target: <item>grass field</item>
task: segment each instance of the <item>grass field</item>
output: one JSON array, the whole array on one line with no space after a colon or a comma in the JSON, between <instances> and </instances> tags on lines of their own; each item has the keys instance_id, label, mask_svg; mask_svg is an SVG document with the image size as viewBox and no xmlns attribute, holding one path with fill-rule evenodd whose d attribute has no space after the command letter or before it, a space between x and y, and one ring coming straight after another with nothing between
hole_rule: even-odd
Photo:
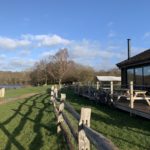
<instances>
[{"instance_id":1,"label":"grass field","mask_svg":"<svg viewBox=\"0 0 150 150\"><path fill-rule=\"evenodd\" d=\"M108 138L121 150L150 150L150 121L142 118L134 117L130 117L128 113L120 111L116 109L106 106L98 104L97 105L90 102L89 100L82 97L76 96L78 95L73 94L73 92L69 90L66 90L62 92L65 92L67 95L67 100L80 114L80 108L83 107L88 107L92 108L91 123L91 127L97 131L101 133Z\"/></svg>"},{"instance_id":2,"label":"grass field","mask_svg":"<svg viewBox=\"0 0 150 150\"><path fill-rule=\"evenodd\" d=\"M6 89L5 98L7 99L8 98L12 98L24 95L25 94L33 93L37 93L41 92L46 91L47 88L51 86L40 86L38 87L26 87L15 89Z\"/></svg>"},{"instance_id":3,"label":"grass field","mask_svg":"<svg viewBox=\"0 0 150 150\"><path fill-rule=\"evenodd\" d=\"M14 102L11 102L6 104L0 105L0 150L51 150L61 150L66 149L63 138L62 136L57 134L56 131L56 122L53 111L52 105L49 104L49 96L45 93L46 94L43 93L38 95L27 98L23 100L18 100ZM37 89L33 92L40 90L38 91L42 91L45 89ZM19 89L19 91L18 95L20 95L20 93L25 93ZM30 91L30 87L28 90Z\"/></svg>"},{"instance_id":4,"label":"grass field","mask_svg":"<svg viewBox=\"0 0 150 150\"><path fill-rule=\"evenodd\" d=\"M18 89L13 89L7 92L7 97L16 97L24 94L42 92L42 93L25 99L23 100L19 100L5 104L0 105L0 150L50 150L61 150L66 149L63 137L60 135L56 134L56 121L54 115L52 106L49 103L49 96L45 93L43 93L46 89L48 87L28 87L30 88ZM92 128L101 133L107 137L121 150L150 150L150 121L141 118L135 117L130 117L129 114L103 105L97 105L92 103L86 99L73 94L72 90L67 90L67 100L80 114L80 107L92 107L91 126Z\"/></svg>"}]
</instances>

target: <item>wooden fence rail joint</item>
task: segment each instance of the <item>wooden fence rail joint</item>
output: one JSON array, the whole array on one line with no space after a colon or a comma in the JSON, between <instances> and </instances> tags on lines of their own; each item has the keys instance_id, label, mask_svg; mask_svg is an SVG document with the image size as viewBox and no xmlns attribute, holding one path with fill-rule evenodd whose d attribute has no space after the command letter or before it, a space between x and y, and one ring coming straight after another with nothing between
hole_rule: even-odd
<instances>
[{"instance_id":1,"label":"wooden fence rail joint","mask_svg":"<svg viewBox=\"0 0 150 150\"><path fill-rule=\"evenodd\" d=\"M84 130L83 127L84 124L88 126L89 128L90 126L90 121L91 113L91 109L89 108L81 108L81 114L79 124L78 139L78 144L79 150L90 150L90 142L86 135Z\"/></svg>"},{"instance_id":2,"label":"wooden fence rail joint","mask_svg":"<svg viewBox=\"0 0 150 150\"><path fill-rule=\"evenodd\" d=\"M90 150L90 143L94 145L98 150L118 150L118 148L109 140L101 134L90 128L91 110L91 108L87 108L83 107L82 106L80 115L78 114L72 106L65 101L66 99L66 94L62 93L60 95L62 96L59 98L57 96L57 90L54 91L54 88L52 88L50 101L53 105L55 114L57 118L57 133L58 133L62 132L67 140L69 149L74 149L70 139L67 133L65 126L67 125L77 144L78 144L78 150ZM78 122L78 131L75 132L73 125L69 119L64 111L65 108ZM56 99L60 99L60 102L56 101L58 100Z\"/></svg>"}]
</instances>

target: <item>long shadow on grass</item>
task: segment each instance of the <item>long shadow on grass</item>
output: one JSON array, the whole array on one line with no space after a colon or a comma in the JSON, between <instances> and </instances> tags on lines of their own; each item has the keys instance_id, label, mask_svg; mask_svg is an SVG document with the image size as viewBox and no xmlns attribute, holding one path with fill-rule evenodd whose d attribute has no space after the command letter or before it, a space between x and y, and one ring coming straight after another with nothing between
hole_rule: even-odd
<instances>
[{"instance_id":1,"label":"long shadow on grass","mask_svg":"<svg viewBox=\"0 0 150 150\"><path fill-rule=\"evenodd\" d=\"M32 113L34 105L35 107L36 105L36 101L39 99L35 98L32 100L32 106L31 104L28 108L28 110L21 119L18 125L14 130L12 133L12 136L15 137L19 135L25 125L28 120L27 121L27 116L28 116ZM4 149L9 150L11 145L11 140L8 140L7 145L6 143L6 148ZM17 112L19 111L17 110L13 110ZM42 98L45 99L45 97Z\"/></svg>"},{"instance_id":2,"label":"long shadow on grass","mask_svg":"<svg viewBox=\"0 0 150 150\"><path fill-rule=\"evenodd\" d=\"M43 141L41 132L41 128L40 124L42 120L44 113L44 111L48 108L49 104L47 103L45 103L45 101L48 96L46 97L43 99L42 99L41 103L42 101L43 107L40 109L39 109L38 113L35 118L34 121L35 121L34 128L35 129L33 129L36 134L35 138L34 138L29 147L30 150L34 150L36 147L36 150L39 150L43 145Z\"/></svg>"},{"instance_id":3,"label":"long shadow on grass","mask_svg":"<svg viewBox=\"0 0 150 150\"><path fill-rule=\"evenodd\" d=\"M14 138L18 135L19 135L21 131L25 125L27 121L25 118L26 117L22 117L18 125L11 134L10 138L8 140L6 145L5 150L10 150L11 149L12 139L11 141L12 137ZM34 97L34 99L32 99L33 104L29 107L27 113L26 111L25 116L29 116L32 112L32 106L33 108L36 104L36 100L40 97L43 95L41 95L37 97ZM18 114L20 111L20 106L19 109L15 110L15 113L13 114ZM24 106L25 103L23 103L25 102L21 103L21 106Z\"/></svg>"},{"instance_id":4,"label":"long shadow on grass","mask_svg":"<svg viewBox=\"0 0 150 150\"><path fill-rule=\"evenodd\" d=\"M15 133L19 131L20 130L16 130L18 131L14 130L13 133L10 133L5 127L5 125L7 125L16 117L23 107L24 105L25 104L34 97L34 99L36 99L41 96L40 94L40 96L36 97L38 96L31 96L30 98L26 98L24 102L20 104L18 108L12 116L11 116L2 123L0 123L0 128L5 134L8 138L7 144L6 145L5 150L9 150L11 149L11 145L12 143L19 149L24 150L24 147L17 141L15 137Z\"/></svg>"},{"instance_id":5,"label":"long shadow on grass","mask_svg":"<svg viewBox=\"0 0 150 150\"><path fill-rule=\"evenodd\" d=\"M30 108L31 106L33 110L34 109L37 109L38 111L34 119L32 119L28 116L27 115L20 112L19 111L19 115L21 115L21 117L29 121L33 122L34 125L33 130L35 134L35 136L33 140L31 142L28 149L31 150L36 150L34 149L38 150L42 148L44 143L42 134L41 129L43 128L48 131L47 133L49 136L52 135L56 134L56 124L53 122L55 122L52 118L51 121L48 125L43 123L42 124L42 119L44 116L45 115L50 115L47 113L53 112L52 107L50 107L49 100L46 98L50 97L48 95L44 97L39 101L36 101L36 104L40 104L41 105L42 103L42 107L37 107L36 105L32 105L26 104L24 105ZM60 142L60 138L58 143L59 144Z\"/></svg>"}]
</instances>

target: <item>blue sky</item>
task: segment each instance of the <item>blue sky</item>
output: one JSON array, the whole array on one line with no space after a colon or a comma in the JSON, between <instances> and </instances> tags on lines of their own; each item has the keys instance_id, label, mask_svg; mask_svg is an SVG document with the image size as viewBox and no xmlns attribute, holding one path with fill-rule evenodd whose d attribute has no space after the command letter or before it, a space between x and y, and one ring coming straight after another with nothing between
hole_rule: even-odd
<instances>
[{"instance_id":1,"label":"blue sky","mask_svg":"<svg viewBox=\"0 0 150 150\"><path fill-rule=\"evenodd\" d=\"M150 0L76 0L4 0L0 0L0 70L5 70L20 71L32 67L35 62L51 54L55 54L59 48L68 48L70 56L70 58L85 65L89 65L97 69L106 69L114 68L116 63L127 58L127 44L126 39L131 37L132 51L132 55L133 55L150 48L150 18L149 20L150 13L149 8L150 4Z\"/></svg>"}]
</instances>

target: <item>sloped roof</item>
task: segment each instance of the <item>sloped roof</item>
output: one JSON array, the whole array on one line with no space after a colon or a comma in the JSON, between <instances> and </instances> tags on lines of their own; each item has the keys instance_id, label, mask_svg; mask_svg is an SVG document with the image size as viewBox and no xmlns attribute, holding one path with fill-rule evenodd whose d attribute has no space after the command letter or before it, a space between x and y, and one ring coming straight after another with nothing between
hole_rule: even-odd
<instances>
[{"instance_id":1,"label":"sloped roof","mask_svg":"<svg viewBox=\"0 0 150 150\"><path fill-rule=\"evenodd\" d=\"M121 77L111 76L96 76L99 81L121 81Z\"/></svg>"},{"instance_id":2,"label":"sloped roof","mask_svg":"<svg viewBox=\"0 0 150 150\"><path fill-rule=\"evenodd\" d=\"M149 49L145 51L132 57L117 64L115 64L119 67L132 66L130 65L142 64L148 62L150 62L150 49Z\"/></svg>"}]
</instances>

